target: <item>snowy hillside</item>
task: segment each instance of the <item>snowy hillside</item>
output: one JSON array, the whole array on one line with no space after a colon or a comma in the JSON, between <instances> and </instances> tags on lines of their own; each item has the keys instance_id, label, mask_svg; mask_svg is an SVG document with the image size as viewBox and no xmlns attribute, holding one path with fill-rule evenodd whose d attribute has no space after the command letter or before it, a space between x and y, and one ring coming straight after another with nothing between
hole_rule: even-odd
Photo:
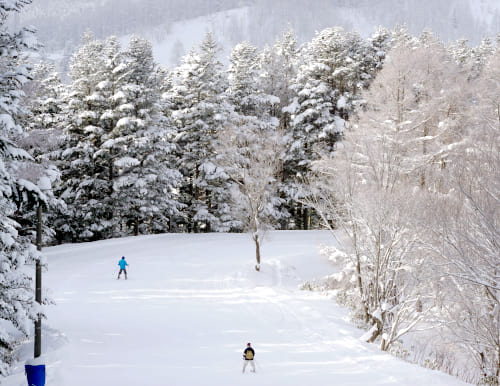
<instances>
[{"instance_id":1,"label":"snowy hillside","mask_svg":"<svg viewBox=\"0 0 500 386\"><path fill-rule=\"evenodd\" d=\"M39 40L45 45L44 54L50 57L56 53L67 58L77 47L84 32L91 29L100 39L114 34L123 38L135 33L154 41L156 58L159 63L171 67L178 64L178 58L201 41L206 30L211 30L223 48L224 57L236 43L246 40L260 47L271 43L289 26L293 28L301 43L311 41L316 31L333 26L341 26L348 30L356 30L366 37L373 33L376 26L393 28L398 24L406 24L411 33L418 35L426 28L430 28L445 42L464 38L477 45L484 36L492 37L500 31L500 3L496 0L380 0L376 2L360 0L319 0L311 3L298 0L249 0L245 1L235 0L149 0L145 1L127 0L36 0L15 20L16 24L32 24L37 28Z\"/></svg>"},{"instance_id":2,"label":"snowy hillside","mask_svg":"<svg viewBox=\"0 0 500 386\"><path fill-rule=\"evenodd\" d=\"M227 62L232 47L246 38L243 32L247 27L249 9L246 7L232 10L221 12L173 23L168 29L163 25L148 29L143 32L143 36L147 39L152 42L154 57L158 63L172 67L180 64L180 59L190 51L193 47L197 47L201 42L207 32L212 32L222 50L219 54L222 61ZM127 35L120 38L123 46L127 45L131 35Z\"/></svg>"},{"instance_id":3,"label":"snowy hillside","mask_svg":"<svg viewBox=\"0 0 500 386\"><path fill-rule=\"evenodd\" d=\"M336 306L331 297L297 289L300 283L332 273L332 267L318 252L318 245L334 243L331 234L319 231L301 232L271 232L264 246L262 272L253 271L254 260L251 240L245 234L173 234L120 239L50 248L44 250L50 266L43 279L57 305L48 308L48 320L44 322L43 351L47 367L47 386L167 385L177 386L292 385L458 385L463 384L454 378L400 361L359 340L362 333L347 322L346 311ZM4 386L24 386L23 362L31 353L32 343L27 343L19 353L22 360L14 369L14 374L1 381ZM252 342L256 352L257 373L241 374L242 352L247 342ZM124 254L130 264L128 280L116 280L117 261Z\"/></svg>"}]
</instances>

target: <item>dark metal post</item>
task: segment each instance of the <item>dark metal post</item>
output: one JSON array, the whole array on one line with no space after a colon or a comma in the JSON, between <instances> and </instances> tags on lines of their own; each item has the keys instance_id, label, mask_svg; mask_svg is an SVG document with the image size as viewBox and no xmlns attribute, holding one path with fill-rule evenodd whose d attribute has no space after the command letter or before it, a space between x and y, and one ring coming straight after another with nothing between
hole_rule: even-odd
<instances>
[{"instance_id":1,"label":"dark metal post","mask_svg":"<svg viewBox=\"0 0 500 386\"><path fill-rule=\"evenodd\" d=\"M38 259L36 262L36 280L35 284L36 290L35 295L35 299L40 305L42 302L42 269L41 264ZM41 326L42 328L41 316L38 316L38 318L35 322L35 334L34 357L36 358L41 355ZM42 250L42 206L43 205L39 204L37 210L37 227L36 238L37 250L40 251Z\"/></svg>"}]
</instances>

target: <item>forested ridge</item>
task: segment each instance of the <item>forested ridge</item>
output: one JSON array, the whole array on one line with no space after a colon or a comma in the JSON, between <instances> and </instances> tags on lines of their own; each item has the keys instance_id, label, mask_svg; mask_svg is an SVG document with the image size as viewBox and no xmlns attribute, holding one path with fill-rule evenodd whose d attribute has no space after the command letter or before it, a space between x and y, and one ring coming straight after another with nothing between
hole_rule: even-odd
<instances>
[{"instance_id":1,"label":"forested ridge","mask_svg":"<svg viewBox=\"0 0 500 386\"><path fill-rule=\"evenodd\" d=\"M331 26L341 26L347 30L356 30L366 39L373 31L373 26L392 28L399 24L406 24L411 34L418 34L425 28L431 28L445 43L466 37L476 46L484 37L494 35L500 28L500 8L496 0L452 0L448 1L416 0L380 0L376 2L353 0L316 0L310 4L295 0L276 0L271 2L260 0L191 0L187 2L176 0L37 0L10 21L15 25L32 25L37 29L39 38L44 46L42 52L49 57L56 53L63 56L63 66L79 44L81 36L88 30L93 31L99 39L103 39L110 35L125 36L138 33L158 44L169 34L176 23L182 24L199 17L209 20L215 18L220 25L211 25L216 39L222 44L225 52L244 39L262 49L265 44L272 45L274 40L288 25L292 27L300 44L310 41L316 32ZM173 39L179 39L184 45L184 54L189 51L191 43L186 44L182 35L175 35ZM190 32L187 26L182 33L189 36ZM179 63L163 62L165 66Z\"/></svg>"}]
</instances>

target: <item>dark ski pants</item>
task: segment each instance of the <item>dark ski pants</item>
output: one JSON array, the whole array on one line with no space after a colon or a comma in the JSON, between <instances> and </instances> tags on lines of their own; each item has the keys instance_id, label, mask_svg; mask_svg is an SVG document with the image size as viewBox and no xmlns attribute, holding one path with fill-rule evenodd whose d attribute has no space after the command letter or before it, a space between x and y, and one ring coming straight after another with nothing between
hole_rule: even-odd
<instances>
[{"instance_id":1,"label":"dark ski pants","mask_svg":"<svg viewBox=\"0 0 500 386\"><path fill-rule=\"evenodd\" d=\"M125 278L126 280L127 278L127 273L126 269L120 269L118 276L118 280L119 279L122 272L124 272Z\"/></svg>"}]
</instances>

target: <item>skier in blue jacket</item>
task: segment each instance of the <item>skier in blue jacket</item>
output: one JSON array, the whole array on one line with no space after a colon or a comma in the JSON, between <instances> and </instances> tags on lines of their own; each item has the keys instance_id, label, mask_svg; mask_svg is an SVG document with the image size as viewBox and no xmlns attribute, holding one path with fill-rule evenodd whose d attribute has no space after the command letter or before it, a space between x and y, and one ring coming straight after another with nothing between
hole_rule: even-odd
<instances>
[{"instance_id":1,"label":"skier in blue jacket","mask_svg":"<svg viewBox=\"0 0 500 386\"><path fill-rule=\"evenodd\" d=\"M126 266L128 266L128 264L126 261L124 255L118 263L119 267L120 265L120 270L117 279L120 279L120 276L123 270L125 277L125 279L127 279L127 275Z\"/></svg>"}]
</instances>

